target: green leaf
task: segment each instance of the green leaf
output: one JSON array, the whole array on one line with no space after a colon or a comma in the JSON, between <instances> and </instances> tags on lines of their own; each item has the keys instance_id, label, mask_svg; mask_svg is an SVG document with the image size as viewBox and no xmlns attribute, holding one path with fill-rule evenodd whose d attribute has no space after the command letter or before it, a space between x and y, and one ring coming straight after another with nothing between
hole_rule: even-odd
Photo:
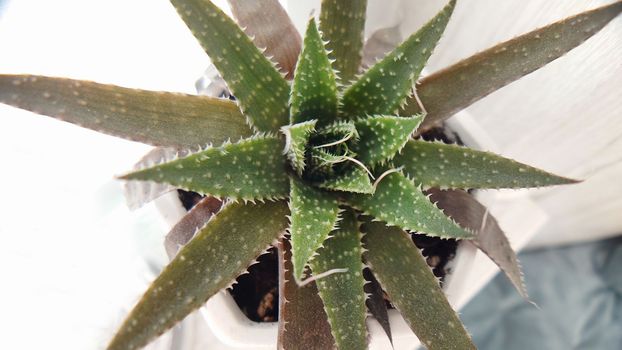
<instances>
[{"instance_id":1,"label":"green leaf","mask_svg":"<svg viewBox=\"0 0 622 350\"><path fill-rule=\"evenodd\" d=\"M418 132L423 132L491 93L555 60L582 43L595 34L622 11L622 2L618 2L576 15L499 44L424 78L417 87L417 91L428 114ZM409 115L421 112L413 96L400 114Z\"/></svg>"},{"instance_id":2,"label":"green leaf","mask_svg":"<svg viewBox=\"0 0 622 350\"><path fill-rule=\"evenodd\" d=\"M470 194L461 190L451 190L443 191L435 189L429 191L431 200L435 202L448 215L462 226L467 228L478 234L471 242L475 245L491 259L504 273L518 292L523 298L528 299L527 291L524 283L522 271L516 254L513 250L508 239L492 214Z\"/></svg>"},{"instance_id":3,"label":"green leaf","mask_svg":"<svg viewBox=\"0 0 622 350\"><path fill-rule=\"evenodd\" d=\"M316 135L313 139L312 143L318 147L326 143L330 143L341 140L343 142L352 139L358 140L359 136L358 132L353 122L347 121L339 121L323 127L317 131Z\"/></svg>"},{"instance_id":4,"label":"green leaf","mask_svg":"<svg viewBox=\"0 0 622 350\"><path fill-rule=\"evenodd\" d=\"M239 103L240 107L250 123L260 131L267 131L278 132L279 128L288 123L288 115L289 85L282 75L277 70L272 62L268 60L245 33L223 12L209 0L170 0L180 15L211 59Z\"/></svg>"},{"instance_id":5,"label":"green leaf","mask_svg":"<svg viewBox=\"0 0 622 350\"><path fill-rule=\"evenodd\" d=\"M254 38L253 41L256 46L260 48L266 48L265 55L272 58L286 74L286 78L291 79L293 76L294 70L301 48L301 37L287 13L278 0L265 0L259 1L237 0L229 0L230 7L237 22L249 36Z\"/></svg>"},{"instance_id":6,"label":"green leaf","mask_svg":"<svg viewBox=\"0 0 622 350\"><path fill-rule=\"evenodd\" d=\"M320 28L327 42L326 46L332 52L330 57L334 59L333 66L338 72L342 83L347 83L352 80L359 71L362 55L367 0L352 0L348 1L338 0L323 0L321 5L320 22Z\"/></svg>"},{"instance_id":7,"label":"green leaf","mask_svg":"<svg viewBox=\"0 0 622 350\"><path fill-rule=\"evenodd\" d=\"M289 193L289 181L286 171L286 160L282 152L284 144L282 140L273 136L258 136L253 138L243 140L235 144L227 144L220 147L210 148L173 161L135 172L122 176L121 179L161 182L172 184L177 187L208 195L248 200L278 198L285 198Z\"/></svg>"},{"instance_id":8,"label":"green leaf","mask_svg":"<svg viewBox=\"0 0 622 350\"><path fill-rule=\"evenodd\" d=\"M288 240L284 238L279 245L279 320L278 349L298 349L303 342L306 349L335 349L334 341L322 300L319 296L316 284L312 281L302 287L294 282L293 269L291 258L291 246Z\"/></svg>"},{"instance_id":9,"label":"green leaf","mask_svg":"<svg viewBox=\"0 0 622 350\"><path fill-rule=\"evenodd\" d=\"M293 258L294 277L298 283L303 277L305 267L326 239L337 223L339 208L336 198L331 194L314 188L298 180L292 178L290 184L291 191L290 195L291 225L290 229Z\"/></svg>"},{"instance_id":10,"label":"green leaf","mask_svg":"<svg viewBox=\"0 0 622 350\"><path fill-rule=\"evenodd\" d=\"M352 209L344 211L339 229L332 232L332 237L327 240L319 251L317 256L310 262L314 277L318 278L316 282L331 326L331 330L339 349L344 350L352 349L358 350L367 348L367 334L365 322L366 314L363 271L361 237L356 216ZM323 273L332 273L325 276L319 276ZM334 269L347 269L342 271Z\"/></svg>"},{"instance_id":11,"label":"green leaf","mask_svg":"<svg viewBox=\"0 0 622 350\"><path fill-rule=\"evenodd\" d=\"M403 166L404 172L417 183L426 187L459 188L465 189L476 188L523 188L576 183L576 180L561 177L492 153L475 150L465 147L437 142L430 142L411 140L394 159L394 165Z\"/></svg>"},{"instance_id":12,"label":"green leaf","mask_svg":"<svg viewBox=\"0 0 622 350\"><path fill-rule=\"evenodd\" d=\"M394 172L386 176L379 182L373 195L348 194L346 200L348 204L389 224L405 229L443 238L466 239L474 238L474 234L465 230L459 226L428 200L421 190L402 174Z\"/></svg>"},{"instance_id":13,"label":"green leaf","mask_svg":"<svg viewBox=\"0 0 622 350\"><path fill-rule=\"evenodd\" d=\"M423 119L422 115L409 118L404 118L392 116L375 116L362 119L355 122L356 128L360 136L357 143L353 143L352 148L357 154L357 159L367 165L372 166L389 160L404 146Z\"/></svg>"},{"instance_id":14,"label":"green leaf","mask_svg":"<svg viewBox=\"0 0 622 350\"><path fill-rule=\"evenodd\" d=\"M414 244L407 233L395 227L387 227L384 223L374 222L366 224L361 228L365 231L364 241L366 250L365 258L373 273L389 296L393 304L400 312L409 326L415 333L425 347L431 350L457 350L476 349L456 313L451 307L432 272L418 248Z\"/></svg>"},{"instance_id":15,"label":"green leaf","mask_svg":"<svg viewBox=\"0 0 622 350\"><path fill-rule=\"evenodd\" d=\"M280 129L286 135L286 141L285 152L292 166L299 176L301 175L305 168L305 154L310 135L314 131L317 120L310 120L305 122L293 125L284 126Z\"/></svg>"},{"instance_id":16,"label":"green leaf","mask_svg":"<svg viewBox=\"0 0 622 350\"><path fill-rule=\"evenodd\" d=\"M0 103L6 104L62 120L103 133L153 145L186 148L201 146L212 143L220 144L229 139L235 140L250 136L251 132L237 106L229 100L200 96L140 90L71 79L24 75L0 75Z\"/></svg>"},{"instance_id":17,"label":"green leaf","mask_svg":"<svg viewBox=\"0 0 622 350\"><path fill-rule=\"evenodd\" d=\"M334 121L337 115L337 87L334 73L321 37L316 26L315 20L311 19L308 24L306 35L304 39L304 45L297 66L291 92L290 118L292 123L298 123L313 119L317 119L320 126Z\"/></svg>"},{"instance_id":18,"label":"green leaf","mask_svg":"<svg viewBox=\"0 0 622 350\"><path fill-rule=\"evenodd\" d=\"M367 172L356 165L352 165L352 167L337 177L331 178L317 184L318 187L336 191L352 192L364 194L370 194L374 192L374 188L370 180Z\"/></svg>"},{"instance_id":19,"label":"green leaf","mask_svg":"<svg viewBox=\"0 0 622 350\"><path fill-rule=\"evenodd\" d=\"M287 226L288 207L284 201L255 204L232 203L224 208L183 248L152 284L131 312L109 345L107 350L118 350L137 349L143 347L156 337L172 327L191 312L203 305L208 298L229 285L275 240L282 235Z\"/></svg>"},{"instance_id":20,"label":"green leaf","mask_svg":"<svg viewBox=\"0 0 622 350\"><path fill-rule=\"evenodd\" d=\"M345 90L343 95L341 113L344 118L354 118L367 115L375 115L394 114L406 98L440 38L448 22L455 5L455 0L451 0L435 17L417 32L411 36L382 60L368 70L352 85Z\"/></svg>"}]
</instances>

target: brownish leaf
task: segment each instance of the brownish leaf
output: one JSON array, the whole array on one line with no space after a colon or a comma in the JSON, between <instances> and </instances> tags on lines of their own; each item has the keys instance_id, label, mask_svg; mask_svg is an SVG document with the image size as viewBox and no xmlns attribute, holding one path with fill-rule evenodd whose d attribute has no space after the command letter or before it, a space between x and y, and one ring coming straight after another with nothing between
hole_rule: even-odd
<instances>
[{"instance_id":1,"label":"brownish leaf","mask_svg":"<svg viewBox=\"0 0 622 350\"><path fill-rule=\"evenodd\" d=\"M279 286L280 290L279 297L279 324L278 349L315 349L319 350L330 349L336 349L322 301L319 296L316 284L312 282L301 287L294 282L293 269L291 258L291 244L287 238L280 240L279 247Z\"/></svg>"}]
</instances>

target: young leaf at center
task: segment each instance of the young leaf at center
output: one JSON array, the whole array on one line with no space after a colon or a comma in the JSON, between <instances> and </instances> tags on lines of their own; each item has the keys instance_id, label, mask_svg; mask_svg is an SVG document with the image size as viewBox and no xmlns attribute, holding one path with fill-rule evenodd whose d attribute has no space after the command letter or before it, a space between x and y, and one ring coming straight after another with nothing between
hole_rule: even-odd
<instances>
[{"instance_id":1,"label":"young leaf at center","mask_svg":"<svg viewBox=\"0 0 622 350\"><path fill-rule=\"evenodd\" d=\"M291 165L299 176L301 175L305 168L305 154L310 135L314 131L317 120L311 120L293 125L288 125L281 128L282 133L285 135L286 139L285 152Z\"/></svg>"},{"instance_id":2,"label":"young leaf at center","mask_svg":"<svg viewBox=\"0 0 622 350\"><path fill-rule=\"evenodd\" d=\"M337 223L339 209L336 198L331 194L314 188L296 179L291 178L291 191L290 198L291 220L291 236L293 272L296 281L300 282L303 276L305 266L310 261L317 250L326 239Z\"/></svg>"}]
</instances>

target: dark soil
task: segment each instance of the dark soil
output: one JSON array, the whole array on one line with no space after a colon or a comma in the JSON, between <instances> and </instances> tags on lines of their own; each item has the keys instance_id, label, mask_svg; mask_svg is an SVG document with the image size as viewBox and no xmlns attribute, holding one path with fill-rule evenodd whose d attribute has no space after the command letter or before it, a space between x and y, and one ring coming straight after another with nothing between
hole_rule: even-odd
<instances>
[{"instance_id":1,"label":"dark soil","mask_svg":"<svg viewBox=\"0 0 622 350\"><path fill-rule=\"evenodd\" d=\"M229 291L240 308L250 320L258 322L273 322L278 321L278 258L276 248L273 247L265 254L258 258L258 263L249 267L249 273L240 276L236 279L237 283ZM439 278L442 284L445 276L450 272L447 268L448 263L453 259L458 245L458 241L437 238L414 233L412 239L416 246L420 248L435 276ZM461 143L456 134L447 132L442 128L434 128L421 137L427 141L438 140L448 143ZM188 210L198 203L203 196L196 193L178 190L179 197L184 207Z\"/></svg>"}]
</instances>

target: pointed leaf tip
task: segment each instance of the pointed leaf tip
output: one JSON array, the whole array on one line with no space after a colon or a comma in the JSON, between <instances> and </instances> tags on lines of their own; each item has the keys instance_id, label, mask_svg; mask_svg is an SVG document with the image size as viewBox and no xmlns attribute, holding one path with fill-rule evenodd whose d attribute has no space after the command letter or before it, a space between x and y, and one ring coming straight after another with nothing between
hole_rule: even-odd
<instances>
[{"instance_id":1,"label":"pointed leaf tip","mask_svg":"<svg viewBox=\"0 0 622 350\"><path fill-rule=\"evenodd\" d=\"M181 17L197 39L223 77L231 91L236 97L240 107L252 125L260 131L271 132L278 132L279 128L288 123L289 101L289 84L274 65L239 27L235 22L213 3L208 0L171 0Z\"/></svg>"},{"instance_id":2,"label":"pointed leaf tip","mask_svg":"<svg viewBox=\"0 0 622 350\"><path fill-rule=\"evenodd\" d=\"M244 117L235 103L228 100L209 97L133 89L81 80L29 75L0 75L0 102L81 126L99 132L152 145L179 148L193 148L210 144L220 145L228 139L238 139L252 135L251 129L247 125Z\"/></svg>"},{"instance_id":3,"label":"pointed leaf tip","mask_svg":"<svg viewBox=\"0 0 622 350\"><path fill-rule=\"evenodd\" d=\"M349 194L345 197L347 203L353 207L373 216L378 219L401 228L443 238L466 239L474 239L474 234L464 229L458 225L433 204L413 182L400 173L395 172L386 176L379 182L373 195Z\"/></svg>"},{"instance_id":4,"label":"pointed leaf tip","mask_svg":"<svg viewBox=\"0 0 622 350\"><path fill-rule=\"evenodd\" d=\"M355 125L359 135L359 139L357 143L353 144L353 149L357 155L357 159L370 166L390 160L404 146L423 119L423 116L417 116L405 118L392 116L376 116L356 120Z\"/></svg>"},{"instance_id":5,"label":"pointed leaf tip","mask_svg":"<svg viewBox=\"0 0 622 350\"><path fill-rule=\"evenodd\" d=\"M365 115L375 115L394 114L406 99L419 75L443 33L453 11L455 2L451 1L429 22L376 64L369 69L353 84L345 90L342 100L342 106L340 110L341 117L350 119Z\"/></svg>"},{"instance_id":6,"label":"pointed leaf tip","mask_svg":"<svg viewBox=\"0 0 622 350\"><path fill-rule=\"evenodd\" d=\"M422 133L493 92L509 84L559 58L597 33L622 12L622 1L616 2L572 16L496 45L426 77L418 84L417 91L428 113L417 133ZM399 114L410 115L421 111L413 95Z\"/></svg>"},{"instance_id":7,"label":"pointed leaf tip","mask_svg":"<svg viewBox=\"0 0 622 350\"><path fill-rule=\"evenodd\" d=\"M443 191L435 189L427 191L431 195L430 199L435 202L448 215L462 226L470 229L478 235L471 242L483 252L499 267L522 297L528 299L527 291L524 283L522 271L516 254L512 248L508 239L496 220L492 214L470 194L461 190L453 190Z\"/></svg>"},{"instance_id":8,"label":"pointed leaf tip","mask_svg":"<svg viewBox=\"0 0 622 350\"><path fill-rule=\"evenodd\" d=\"M456 145L415 140L411 140L394 159L394 163L398 166L403 166L404 172L418 184L428 187L453 188L467 189L476 188L496 189L505 188L527 188L576 183L577 180L570 179L552 174L547 172L489 152L479 151Z\"/></svg>"},{"instance_id":9,"label":"pointed leaf tip","mask_svg":"<svg viewBox=\"0 0 622 350\"><path fill-rule=\"evenodd\" d=\"M303 122L312 119L317 119L319 126L327 125L336 119L338 101L336 79L322 39L313 17L308 24L303 47L294 76L291 95L290 119L292 123Z\"/></svg>"}]
</instances>

